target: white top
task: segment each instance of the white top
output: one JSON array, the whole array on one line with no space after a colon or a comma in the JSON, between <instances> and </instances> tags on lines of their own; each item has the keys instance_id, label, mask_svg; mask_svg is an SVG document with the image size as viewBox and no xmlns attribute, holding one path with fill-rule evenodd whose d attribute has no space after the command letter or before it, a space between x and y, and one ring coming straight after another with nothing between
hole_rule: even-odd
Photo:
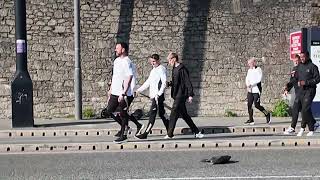
<instances>
[{"instance_id":1,"label":"white top","mask_svg":"<svg viewBox=\"0 0 320 180\"><path fill-rule=\"evenodd\" d=\"M128 76L134 75L133 66L134 66L128 56L122 58L121 57L117 57L114 61L113 66L113 73L111 87L111 94L113 95L120 96L124 92L123 85L124 81L130 77ZM131 87L130 86L127 92L127 96L132 96L133 94Z\"/></svg>"},{"instance_id":2,"label":"white top","mask_svg":"<svg viewBox=\"0 0 320 180\"><path fill-rule=\"evenodd\" d=\"M246 86L252 85L250 86L253 88L249 89L248 88L248 92L255 93L259 93L260 95L260 91L257 85L257 84L261 82L262 78L262 71L260 67L257 67L253 69L248 69L247 75L246 78Z\"/></svg>"},{"instance_id":3,"label":"white top","mask_svg":"<svg viewBox=\"0 0 320 180\"><path fill-rule=\"evenodd\" d=\"M134 63L132 63L132 67L133 75L130 86L131 95L135 96L134 95L134 89L136 85L136 80L137 76L136 67Z\"/></svg>"},{"instance_id":4,"label":"white top","mask_svg":"<svg viewBox=\"0 0 320 180\"><path fill-rule=\"evenodd\" d=\"M155 98L156 95L161 96L164 92L166 85L166 68L162 65L160 63L160 65L152 69L148 78L141 87L137 89L138 92L142 92L143 91L149 87L149 94L150 98ZM160 89L158 86L159 86L160 79L161 81L161 85Z\"/></svg>"}]
</instances>

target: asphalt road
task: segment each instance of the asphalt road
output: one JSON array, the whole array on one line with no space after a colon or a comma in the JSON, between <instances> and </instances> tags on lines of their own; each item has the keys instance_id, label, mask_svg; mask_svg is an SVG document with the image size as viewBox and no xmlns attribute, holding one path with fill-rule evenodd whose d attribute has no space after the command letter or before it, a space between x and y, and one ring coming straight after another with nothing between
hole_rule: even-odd
<instances>
[{"instance_id":1,"label":"asphalt road","mask_svg":"<svg viewBox=\"0 0 320 180\"><path fill-rule=\"evenodd\" d=\"M319 167L320 163L320 149L312 148L300 148L297 147L289 149L240 149L226 150L220 149L208 150L168 151L151 151L128 152L124 151L118 152L92 153L79 153L75 154L69 153L56 154L52 153L48 154L22 154L0 155L0 179L19 179L28 180L39 179L43 180L48 179L57 179L61 180L66 179L120 179L289 179L320 179ZM232 155L231 162L227 164L213 165L214 164L199 162L203 159L221 155Z\"/></svg>"}]
</instances>

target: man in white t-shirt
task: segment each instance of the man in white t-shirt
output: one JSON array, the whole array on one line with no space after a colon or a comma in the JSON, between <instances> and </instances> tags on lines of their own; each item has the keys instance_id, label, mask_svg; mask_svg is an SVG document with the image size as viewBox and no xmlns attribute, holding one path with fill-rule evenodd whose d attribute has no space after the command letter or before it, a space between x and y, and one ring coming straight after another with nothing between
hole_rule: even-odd
<instances>
[{"instance_id":1,"label":"man in white t-shirt","mask_svg":"<svg viewBox=\"0 0 320 180\"><path fill-rule=\"evenodd\" d=\"M121 128L119 137L113 142L117 143L121 143L127 140L127 134L126 127L128 127L128 121L129 117L128 112L129 105L133 99L133 90L131 87L132 80L134 75L133 67L133 63L131 61L128 56L128 45L125 43L117 43L115 50L117 57L114 61L113 66L113 73L112 78L111 87L108 93L109 95L109 100L107 108L107 114L110 114L116 111L118 106L119 106L121 122Z\"/></svg>"},{"instance_id":2,"label":"man in white t-shirt","mask_svg":"<svg viewBox=\"0 0 320 180\"><path fill-rule=\"evenodd\" d=\"M152 128L155 122L157 111L159 115L163 122L167 130L168 130L169 121L165 116L164 102L165 98L164 96L164 92L166 85L166 69L160 62L160 58L158 54L154 54L150 56L149 61L150 63L153 67L148 78L143 84L140 88L138 88L136 92L139 93L143 91L148 88L149 88L149 96L152 103L150 108L149 115L149 121L146 129L144 133L136 135L137 138L142 139L146 139Z\"/></svg>"},{"instance_id":3,"label":"man in white t-shirt","mask_svg":"<svg viewBox=\"0 0 320 180\"><path fill-rule=\"evenodd\" d=\"M135 113L129 114L129 120L131 121L137 126L136 135L140 134L144 127L144 125L138 122L139 117L140 119L139 115L141 116L141 114L137 114L139 112L137 111L133 112ZM137 77L136 69L134 63L132 63L133 76L131 82L130 86L131 92L134 92L134 89L136 85L136 75ZM118 106L115 113L109 114L118 124L122 125L122 121L120 115L120 110L118 109L122 108ZM127 106L130 107L130 105L132 102L134 98L133 94L132 96L127 96ZM121 130L120 130L113 136L118 137L122 136L121 135ZM131 128L128 126L126 126L125 132L130 131L131 131ZM104 116L108 116L105 114L104 114ZM103 112L105 113L107 112ZM110 95L109 96L110 98Z\"/></svg>"},{"instance_id":4,"label":"man in white t-shirt","mask_svg":"<svg viewBox=\"0 0 320 180\"><path fill-rule=\"evenodd\" d=\"M247 102L249 116L249 120L245 122L245 124L252 125L254 125L253 113L253 109L252 106L254 102L255 107L261 111L266 117L266 121L269 125L271 123L270 112L266 111L264 107L260 105L260 96L262 89L261 84L262 76L262 72L261 68L256 66L256 61L253 57L247 61L249 67L246 78L246 83L247 91L247 98L248 104Z\"/></svg>"}]
</instances>

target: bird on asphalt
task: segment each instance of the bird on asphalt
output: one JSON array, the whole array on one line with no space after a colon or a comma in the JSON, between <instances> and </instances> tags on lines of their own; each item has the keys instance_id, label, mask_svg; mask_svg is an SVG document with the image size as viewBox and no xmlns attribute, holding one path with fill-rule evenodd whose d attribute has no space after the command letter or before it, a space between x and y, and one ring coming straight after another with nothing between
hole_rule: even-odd
<instances>
[{"instance_id":1,"label":"bird on asphalt","mask_svg":"<svg viewBox=\"0 0 320 180\"><path fill-rule=\"evenodd\" d=\"M225 155L221 156L214 156L208 159L202 159L201 162L203 162L215 164L224 164L229 162L231 158L232 157L228 155Z\"/></svg>"}]
</instances>

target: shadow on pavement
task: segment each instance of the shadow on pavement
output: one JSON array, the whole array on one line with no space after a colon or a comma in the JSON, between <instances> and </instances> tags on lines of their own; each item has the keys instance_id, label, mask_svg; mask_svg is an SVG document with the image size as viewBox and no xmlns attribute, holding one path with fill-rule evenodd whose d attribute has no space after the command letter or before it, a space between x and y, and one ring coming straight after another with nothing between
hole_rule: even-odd
<instances>
[{"instance_id":1,"label":"shadow on pavement","mask_svg":"<svg viewBox=\"0 0 320 180\"><path fill-rule=\"evenodd\" d=\"M266 137L275 136L279 136L280 135L275 134L244 134L238 135L231 134L231 135L222 136L224 135L215 136L206 136L201 140L206 139L204 140L215 139L222 139L220 140L227 138L239 138L256 137ZM189 141L190 140L200 140L202 139L197 139L193 137L187 136L188 137L184 137L184 135L181 135L175 136L171 139L163 139L164 135L155 135L157 136L152 136L154 137L158 136L160 138L158 139L133 139L128 142L149 142L166 141L183 140Z\"/></svg>"},{"instance_id":2,"label":"shadow on pavement","mask_svg":"<svg viewBox=\"0 0 320 180\"><path fill-rule=\"evenodd\" d=\"M34 127L55 127L68 126L83 125L98 124L113 123L116 121L110 120L102 120L98 121L86 120L81 120L83 121L71 122L63 122L43 124L35 124Z\"/></svg>"}]
</instances>

